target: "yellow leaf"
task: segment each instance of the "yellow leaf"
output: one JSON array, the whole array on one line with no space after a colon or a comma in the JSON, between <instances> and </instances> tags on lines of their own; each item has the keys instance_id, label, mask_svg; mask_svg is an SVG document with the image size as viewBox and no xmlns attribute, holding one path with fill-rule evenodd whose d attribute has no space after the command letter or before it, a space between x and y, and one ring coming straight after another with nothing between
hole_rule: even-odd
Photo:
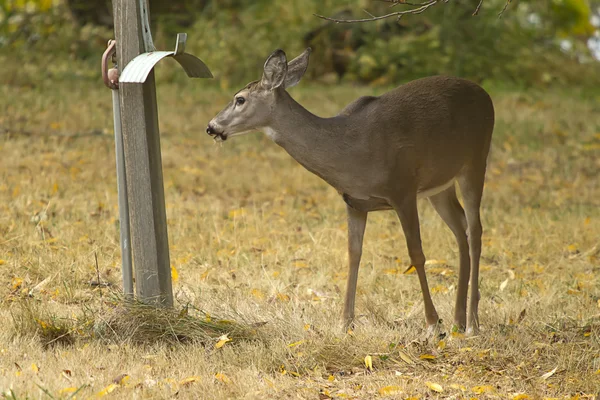
<instances>
[{"instance_id":1,"label":"yellow leaf","mask_svg":"<svg viewBox=\"0 0 600 400\"><path fill-rule=\"evenodd\" d=\"M443 350L446 346L446 342L444 340L440 340L438 343L437 347L439 350Z\"/></svg>"},{"instance_id":2,"label":"yellow leaf","mask_svg":"<svg viewBox=\"0 0 600 400\"><path fill-rule=\"evenodd\" d=\"M220 337L218 342L215 344L215 348L219 348L223 347L226 343L232 341L232 339L228 338L227 334L225 334Z\"/></svg>"},{"instance_id":3,"label":"yellow leaf","mask_svg":"<svg viewBox=\"0 0 600 400\"><path fill-rule=\"evenodd\" d=\"M76 387L67 387L67 388L60 389L58 393L62 395L64 394L73 393L77 391L79 389Z\"/></svg>"},{"instance_id":4,"label":"yellow leaf","mask_svg":"<svg viewBox=\"0 0 600 400\"><path fill-rule=\"evenodd\" d=\"M265 294L260 289L256 289L256 288L251 290L251 295L255 297L255 298L259 300L263 300L265 298Z\"/></svg>"},{"instance_id":5,"label":"yellow leaf","mask_svg":"<svg viewBox=\"0 0 600 400\"><path fill-rule=\"evenodd\" d=\"M441 259L443 260L439 260L434 259L430 260L427 260L425 263L425 265L432 265L447 264L447 260Z\"/></svg>"},{"instance_id":6,"label":"yellow leaf","mask_svg":"<svg viewBox=\"0 0 600 400\"><path fill-rule=\"evenodd\" d=\"M430 382L426 382L426 386L431 390L438 393L442 393L444 391L442 386L439 384Z\"/></svg>"},{"instance_id":7,"label":"yellow leaf","mask_svg":"<svg viewBox=\"0 0 600 400\"><path fill-rule=\"evenodd\" d=\"M58 184L56 183L54 183L52 189L52 194L56 194L58 192L59 188Z\"/></svg>"},{"instance_id":8,"label":"yellow leaf","mask_svg":"<svg viewBox=\"0 0 600 400\"><path fill-rule=\"evenodd\" d=\"M569 244L567 248L569 252L573 253L577 253L578 252L578 248L576 244Z\"/></svg>"},{"instance_id":9,"label":"yellow leaf","mask_svg":"<svg viewBox=\"0 0 600 400\"><path fill-rule=\"evenodd\" d=\"M97 393L96 397L102 397L113 392L113 391L119 387L119 385L112 383L99 392Z\"/></svg>"},{"instance_id":10,"label":"yellow leaf","mask_svg":"<svg viewBox=\"0 0 600 400\"><path fill-rule=\"evenodd\" d=\"M309 324L304 324L303 330L304 329L306 331L310 330L311 325ZM599 301L599 308L600 306L600 299Z\"/></svg>"},{"instance_id":11,"label":"yellow leaf","mask_svg":"<svg viewBox=\"0 0 600 400\"><path fill-rule=\"evenodd\" d=\"M124 385L130 380L130 376L127 374L120 374L120 375L116 377L113 379L113 383L120 385Z\"/></svg>"},{"instance_id":12,"label":"yellow leaf","mask_svg":"<svg viewBox=\"0 0 600 400\"><path fill-rule=\"evenodd\" d=\"M37 374L39 371L39 370L38 366L34 363L32 363L31 366L31 370L35 373Z\"/></svg>"},{"instance_id":13,"label":"yellow leaf","mask_svg":"<svg viewBox=\"0 0 600 400\"><path fill-rule=\"evenodd\" d=\"M393 268L389 269L384 269L383 272L384 274L393 275L398 274L401 272L396 268Z\"/></svg>"},{"instance_id":14,"label":"yellow leaf","mask_svg":"<svg viewBox=\"0 0 600 400\"><path fill-rule=\"evenodd\" d=\"M328 380L330 382L331 382L335 381L335 377L333 375L329 375Z\"/></svg>"},{"instance_id":15,"label":"yellow leaf","mask_svg":"<svg viewBox=\"0 0 600 400\"><path fill-rule=\"evenodd\" d=\"M0 260L0 265L4 265L5 264L5 260L1 259Z\"/></svg>"},{"instance_id":16,"label":"yellow leaf","mask_svg":"<svg viewBox=\"0 0 600 400\"><path fill-rule=\"evenodd\" d=\"M511 400L524 400L531 399L529 398L531 397L526 394L519 394L512 397Z\"/></svg>"},{"instance_id":17,"label":"yellow leaf","mask_svg":"<svg viewBox=\"0 0 600 400\"><path fill-rule=\"evenodd\" d=\"M381 396L387 396L398 392L402 389L399 386L391 385L380 388L378 391Z\"/></svg>"},{"instance_id":18,"label":"yellow leaf","mask_svg":"<svg viewBox=\"0 0 600 400\"><path fill-rule=\"evenodd\" d=\"M277 297L278 300L284 302L288 302L290 301L290 297L288 295L281 293L277 293L276 297Z\"/></svg>"},{"instance_id":19,"label":"yellow leaf","mask_svg":"<svg viewBox=\"0 0 600 400\"><path fill-rule=\"evenodd\" d=\"M307 268L308 266L306 262L302 261L294 261L294 263L293 265L297 268Z\"/></svg>"},{"instance_id":20,"label":"yellow leaf","mask_svg":"<svg viewBox=\"0 0 600 400\"><path fill-rule=\"evenodd\" d=\"M364 358L364 362L366 367L369 371L371 371L373 370L372 358L370 355L368 355Z\"/></svg>"},{"instance_id":21,"label":"yellow leaf","mask_svg":"<svg viewBox=\"0 0 600 400\"><path fill-rule=\"evenodd\" d=\"M222 373L218 373L216 374L215 375L215 379L216 379L221 382L224 383L228 384L232 382L231 381L229 377Z\"/></svg>"},{"instance_id":22,"label":"yellow leaf","mask_svg":"<svg viewBox=\"0 0 600 400\"><path fill-rule=\"evenodd\" d=\"M419 356L420 359L425 360L434 360L436 357L434 355L430 354L423 354Z\"/></svg>"},{"instance_id":23,"label":"yellow leaf","mask_svg":"<svg viewBox=\"0 0 600 400\"><path fill-rule=\"evenodd\" d=\"M21 278L13 278L12 283L12 289L15 290L19 289L22 285L23 283L23 279Z\"/></svg>"},{"instance_id":24,"label":"yellow leaf","mask_svg":"<svg viewBox=\"0 0 600 400\"><path fill-rule=\"evenodd\" d=\"M408 364L414 364L414 362L410 356L404 352L403 351L399 351L399 355L402 360Z\"/></svg>"},{"instance_id":25,"label":"yellow leaf","mask_svg":"<svg viewBox=\"0 0 600 400\"><path fill-rule=\"evenodd\" d=\"M490 393L494 391L494 389L492 386L488 385L483 385L479 386L476 386L471 389L473 393L478 394Z\"/></svg>"},{"instance_id":26,"label":"yellow leaf","mask_svg":"<svg viewBox=\"0 0 600 400\"><path fill-rule=\"evenodd\" d=\"M466 391L466 387L463 385L455 384L451 384L450 387L454 389L464 391L462 392Z\"/></svg>"},{"instance_id":27,"label":"yellow leaf","mask_svg":"<svg viewBox=\"0 0 600 400\"><path fill-rule=\"evenodd\" d=\"M171 274L172 280L175 284L177 282L179 278L179 274L175 266L173 265L171 265Z\"/></svg>"},{"instance_id":28,"label":"yellow leaf","mask_svg":"<svg viewBox=\"0 0 600 400\"><path fill-rule=\"evenodd\" d=\"M407 270L405 270L403 274L411 274L415 272L416 271L416 267L411 265Z\"/></svg>"},{"instance_id":29,"label":"yellow leaf","mask_svg":"<svg viewBox=\"0 0 600 400\"><path fill-rule=\"evenodd\" d=\"M585 226L589 225L591 221L591 219L589 216L585 218L584 223Z\"/></svg>"},{"instance_id":30,"label":"yellow leaf","mask_svg":"<svg viewBox=\"0 0 600 400\"><path fill-rule=\"evenodd\" d=\"M230 219L235 219L233 218L240 217L246 215L246 210L242 208L241 209L237 209L229 211L228 215Z\"/></svg>"},{"instance_id":31,"label":"yellow leaf","mask_svg":"<svg viewBox=\"0 0 600 400\"><path fill-rule=\"evenodd\" d=\"M288 347L294 347L302 344L306 341L303 340L302 340L295 342L288 345Z\"/></svg>"},{"instance_id":32,"label":"yellow leaf","mask_svg":"<svg viewBox=\"0 0 600 400\"><path fill-rule=\"evenodd\" d=\"M181 380L179 383L182 386L190 385L193 383L199 382L201 379L201 377L197 376L191 376Z\"/></svg>"},{"instance_id":33,"label":"yellow leaf","mask_svg":"<svg viewBox=\"0 0 600 400\"><path fill-rule=\"evenodd\" d=\"M552 370L542 375L541 378L543 380L545 380L551 377L557 370L558 366Z\"/></svg>"}]
</instances>

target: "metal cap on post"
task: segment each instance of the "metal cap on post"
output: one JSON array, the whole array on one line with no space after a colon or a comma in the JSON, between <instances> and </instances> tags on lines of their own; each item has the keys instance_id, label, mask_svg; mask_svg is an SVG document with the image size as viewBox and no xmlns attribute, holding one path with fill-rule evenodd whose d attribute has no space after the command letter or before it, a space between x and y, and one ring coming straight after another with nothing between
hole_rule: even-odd
<instances>
[{"instance_id":1,"label":"metal cap on post","mask_svg":"<svg viewBox=\"0 0 600 400\"><path fill-rule=\"evenodd\" d=\"M155 51L150 31L147 0L133 1L113 1L118 65L125 66L119 77L118 100L120 111L127 199L129 203L128 209L131 221L133 260L137 298L142 301L172 307L173 300L164 193L155 82L153 67L163 58L172 57L183 67L189 77L213 77L209 69L201 60L185 52L186 34L178 34L175 51ZM127 217L121 212L121 218Z\"/></svg>"}]
</instances>

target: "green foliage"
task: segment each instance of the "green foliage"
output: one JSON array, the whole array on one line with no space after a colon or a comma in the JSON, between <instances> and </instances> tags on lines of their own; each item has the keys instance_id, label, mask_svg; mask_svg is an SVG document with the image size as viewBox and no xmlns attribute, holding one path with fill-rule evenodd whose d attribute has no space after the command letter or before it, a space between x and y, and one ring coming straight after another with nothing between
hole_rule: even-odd
<instances>
[{"instance_id":1,"label":"green foliage","mask_svg":"<svg viewBox=\"0 0 600 400\"><path fill-rule=\"evenodd\" d=\"M471 16L479 1L466 0L441 3L421 14L405 16L402 20L389 19L365 24L337 24L316 18L315 13L345 18L365 17L364 7L377 16L391 11L388 4L361 0L306 0L299 2L273 0L239 1L189 0L170 3L150 1L156 45L161 48L172 48L175 33L183 30L189 33L189 51L200 56L211 68L221 86L227 88L259 78L263 60L276 48L283 48L291 58L310 45L313 49L313 60L307 77L330 83L341 81L389 85L423 76L443 73L467 77L479 81L499 81L522 85L557 83L569 84L583 82L590 84L599 80L598 63L593 61L584 41L595 32L590 22L589 0L514 0L500 19L496 17L506 0L485 0L478 16ZM107 0L0 0L0 44L18 54L22 61L43 64L52 53L54 59L67 57L72 60L85 60L79 71L94 70L87 75L98 76L95 66L108 38L112 38ZM176 67L166 67L166 79L183 79ZM560 40L570 40L570 51L560 50ZM13 76L20 77L22 70Z\"/></svg>"}]
</instances>

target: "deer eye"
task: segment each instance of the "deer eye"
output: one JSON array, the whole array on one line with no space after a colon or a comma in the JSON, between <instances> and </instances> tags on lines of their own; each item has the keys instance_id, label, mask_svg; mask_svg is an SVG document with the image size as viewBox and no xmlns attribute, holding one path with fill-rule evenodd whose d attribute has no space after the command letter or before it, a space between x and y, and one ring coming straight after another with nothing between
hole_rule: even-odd
<instances>
[{"instance_id":1,"label":"deer eye","mask_svg":"<svg viewBox=\"0 0 600 400\"><path fill-rule=\"evenodd\" d=\"M236 97L235 101L236 105L243 105L245 102L245 98L240 96L241 97Z\"/></svg>"}]
</instances>

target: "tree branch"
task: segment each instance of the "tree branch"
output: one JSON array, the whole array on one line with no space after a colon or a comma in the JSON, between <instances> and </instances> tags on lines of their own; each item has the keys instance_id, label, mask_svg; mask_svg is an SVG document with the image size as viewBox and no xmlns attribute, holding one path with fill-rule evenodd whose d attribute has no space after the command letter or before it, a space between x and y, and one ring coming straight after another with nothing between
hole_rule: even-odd
<instances>
[{"instance_id":1,"label":"tree branch","mask_svg":"<svg viewBox=\"0 0 600 400\"><path fill-rule=\"evenodd\" d=\"M472 15L475 16L477 16L481 7L481 6L483 2L483 0L480 0L477 7L473 13Z\"/></svg>"},{"instance_id":2,"label":"tree branch","mask_svg":"<svg viewBox=\"0 0 600 400\"><path fill-rule=\"evenodd\" d=\"M498 18L501 18L503 14L504 13L511 2L511 0L506 0L506 2L502 10L500 12L499 11Z\"/></svg>"},{"instance_id":3,"label":"tree branch","mask_svg":"<svg viewBox=\"0 0 600 400\"><path fill-rule=\"evenodd\" d=\"M394 7L398 5L405 5L415 7L411 9L389 13L381 16L376 16L370 13L366 10L362 10L370 16L370 18L356 19L340 19L316 14L312 14L319 18L337 23L357 23L370 22L395 17L399 20L403 16L409 14L418 14L422 13L433 6L441 2L446 3L451 0L431 0L421 3L413 3L406 0L377 0L386 3L390 3L390 7ZM502 10L498 13L498 18L501 18L504 12L505 12L512 0L507 0ZM478 4L472 15L477 16L483 4L483 0L479 0Z\"/></svg>"},{"instance_id":4,"label":"tree branch","mask_svg":"<svg viewBox=\"0 0 600 400\"><path fill-rule=\"evenodd\" d=\"M424 3L420 6L413 9L395 12L379 16L373 16L369 18L361 19L338 19L324 16L317 14L312 14L319 18L337 23L356 23L369 22L394 17L400 18L404 15L411 14L418 14L422 13L442 0L431 0L428 2Z\"/></svg>"}]
</instances>

